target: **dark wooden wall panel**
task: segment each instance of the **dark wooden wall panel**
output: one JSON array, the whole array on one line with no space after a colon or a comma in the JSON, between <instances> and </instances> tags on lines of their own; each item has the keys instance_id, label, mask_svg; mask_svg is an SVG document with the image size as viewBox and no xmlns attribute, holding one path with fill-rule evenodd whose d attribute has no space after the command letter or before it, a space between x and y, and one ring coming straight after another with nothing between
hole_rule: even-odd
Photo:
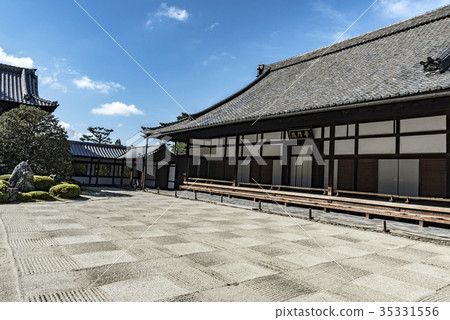
<instances>
[{"instance_id":1,"label":"dark wooden wall panel","mask_svg":"<svg viewBox=\"0 0 450 320\"><path fill-rule=\"evenodd\" d=\"M339 159L338 162L338 177L337 188L341 190L348 190L353 191L354 189L354 163L353 159Z\"/></svg>"},{"instance_id":2,"label":"dark wooden wall panel","mask_svg":"<svg viewBox=\"0 0 450 320\"><path fill-rule=\"evenodd\" d=\"M250 167L250 175L249 182L251 183L255 183L255 181L260 183L260 165L255 161L257 160L251 160Z\"/></svg>"},{"instance_id":3,"label":"dark wooden wall panel","mask_svg":"<svg viewBox=\"0 0 450 320\"><path fill-rule=\"evenodd\" d=\"M372 192L376 193L378 188L378 159L358 159L357 186L357 190L363 192Z\"/></svg>"},{"instance_id":4,"label":"dark wooden wall panel","mask_svg":"<svg viewBox=\"0 0 450 320\"><path fill-rule=\"evenodd\" d=\"M316 161L313 161L312 168L312 187L315 188L323 188L324 170L324 166L322 166L318 165Z\"/></svg>"},{"instance_id":5,"label":"dark wooden wall panel","mask_svg":"<svg viewBox=\"0 0 450 320\"><path fill-rule=\"evenodd\" d=\"M273 160L271 159L264 159L264 161L268 164L260 166L261 173L260 174L260 180L259 182L263 184L272 184L273 166Z\"/></svg>"},{"instance_id":6,"label":"dark wooden wall panel","mask_svg":"<svg viewBox=\"0 0 450 320\"><path fill-rule=\"evenodd\" d=\"M212 179L223 180L224 176L224 161L209 161L209 178Z\"/></svg>"},{"instance_id":7,"label":"dark wooden wall panel","mask_svg":"<svg viewBox=\"0 0 450 320\"><path fill-rule=\"evenodd\" d=\"M419 166L419 195L426 197L446 197L446 159L442 158L442 159L431 158L429 159L420 159Z\"/></svg>"},{"instance_id":8,"label":"dark wooden wall panel","mask_svg":"<svg viewBox=\"0 0 450 320\"><path fill-rule=\"evenodd\" d=\"M225 165L224 172L225 170L224 176L224 180L233 181L235 178L235 174L236 166L234 165L230 165L228 159L226 159L225 162L224 167Z\"/></svg>"}]
</instances>

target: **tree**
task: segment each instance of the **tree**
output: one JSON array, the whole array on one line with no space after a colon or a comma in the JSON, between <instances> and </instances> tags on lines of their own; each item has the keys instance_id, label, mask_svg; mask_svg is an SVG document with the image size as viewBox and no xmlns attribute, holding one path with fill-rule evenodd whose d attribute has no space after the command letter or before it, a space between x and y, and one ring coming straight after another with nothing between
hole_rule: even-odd
<instances>
[{"instance_id":1,"label":"tree","mask_svg":"<svg viewBox=\"0 0 450 320\"><path fill-rule=\"evenodd\" d=\"M79 139L82 141L93 142L107 144L111 144L112 142L111 138L108 136L115 130L111 129L107 129L103 127L93 127L91 126L86 129L92 134L85 134Z\"/></svg>"},{"instance_id":2,"label":"tree","mask_svg":"<svg viewBox=\"0 0 450 320\"><path fill-rule=\"evenodd\" d=\"M21 105L21 106L4 113L0 117L0 171L7 173L11 173L15 166L22 161L27 161L33 171L37 174L43 175L56 174L64 176L70 175L72 170L72 157L70 153L70 144L68 140L68 135L65 129L59 125L59 121L50 113L35 107Z\"/></svg>"},{"instance_id":3,"label":"tree","mask_svg":"<svg viewBox=\"0 0 450 320\"><path fill-rule=\"evenodd\" d=\"M177 121L183 120L187 118L190 118L190 115L188 113L184 112L181 112L183 113L179 116L177 116Z\"/></svg>"},{"instance_id":4,"label":"tree","mask_svg":"<svg viewBox=\"0 0 450 320\"><path fill-rule=\"evenodd\" d=\"M117 139L114 144L117 146L122 146L121 140L119 139Z\"/></svg>"},{"instance_id":5,"label":"tree","mask_svg":"<svg viewBox=\"0 0 450 320\"><path fill-rule=\"evenodd\" d=\"M186 154L186 143L182 142L175 142L169 146L171 152L177 155L180 154ZM177 121L180 121L191 117L188 113L182 112L183 113L179 116L177 116Z\"/></svg>"}]
</instances>

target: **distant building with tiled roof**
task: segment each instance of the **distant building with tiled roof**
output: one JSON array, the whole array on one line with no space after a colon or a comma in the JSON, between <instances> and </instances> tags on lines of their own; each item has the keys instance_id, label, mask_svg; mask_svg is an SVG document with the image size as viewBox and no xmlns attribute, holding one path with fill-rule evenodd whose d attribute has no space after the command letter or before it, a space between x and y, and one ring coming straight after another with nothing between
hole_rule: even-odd
<instances>
[{"instance_id":1,"label":"distant building with tiled roof","mask_svg":"<svg viewBox=\"0 0 450 320\"><path fill-rule=\"evenodd\" d=\"M123 146L103 144L88 142L74 141L70 141L70 151L73 156L80 157L97 158L116 159L124 155L127 151L127 147Z\"/></svg>"},{"instance_id":2,"label":"distant building with tiled roof","mask_svg":"<svg viewBox=\"0 0 450 320\"><path fill-rule=\"evenodd\" d=\"M103 144L90 142L70 141L70 152L72 156L74 171L72 177L85 185L121 186L142 185L144 166L146 160L151 163L146 167L147 174L145 181L146 186L151 187L157 186L157 180L161 181L158 185L162 187L167 187L166 177L168 168L164 168L160 170L156 168L157 163L147 159L151 158L159 161L164 158L167 150L165 143L157 143L147 146L133 146L129 147L116 145ZM147 150L147 157L144 155ZM149 168L154 165L154 169ZM157 179L157 171L159 176Z\"/></svg>"},{"instance_id":3,"label":"distant building with tiled roof","mask_svg":"<svg viewBox=\"0 0 450 320\"><path fill-rule=\"evenodd\" d=\"M38 77L36 74L36 69L31 69L12 66L4 64L0 64L0 114L11 109L19 107L20 104L38 107L49 112L53 112L58 106L58 102L46 100L40 97L38 91Z\"/></svg>"}]
</instances>

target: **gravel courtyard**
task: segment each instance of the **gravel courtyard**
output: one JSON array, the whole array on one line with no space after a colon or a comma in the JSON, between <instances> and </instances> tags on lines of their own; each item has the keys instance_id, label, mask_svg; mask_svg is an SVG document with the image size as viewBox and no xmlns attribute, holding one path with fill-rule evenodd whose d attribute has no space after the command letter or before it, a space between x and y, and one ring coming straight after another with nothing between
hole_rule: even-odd
<instances>
[{"instance_id":1,"label":"gravel courtyard","mask_svg":"<svg viewBox=\"0 0 450 320\"><path fill-rule=\"evenodd\" d=\"M238 208L141 192L127 191L117 189L83 196L82 200L62 202L47 202L5 205L0 206L0 301L440 301L450 301L450 247L379 233L325 224Z\"/></svg>"}]
</instances>

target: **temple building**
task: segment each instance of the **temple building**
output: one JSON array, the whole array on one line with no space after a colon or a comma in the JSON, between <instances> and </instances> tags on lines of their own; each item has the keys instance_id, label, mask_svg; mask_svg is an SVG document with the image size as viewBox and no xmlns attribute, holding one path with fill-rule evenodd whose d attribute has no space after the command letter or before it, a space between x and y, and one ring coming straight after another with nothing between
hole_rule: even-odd
<instances>
[{"instance_id":1,"label":"temple building","mask_svg":"<svg viewBox=\"0 0 450 320\"><path fill-rule=\"evenodd\" d=\"M73 160L73 171L72 178L87 186L105 186L141 188L158 186L164 188L173 188L171 181L167 181L167 176L171 166L164 166L156 175L156 168L153 175L144 182L142 174L144 167L144 158L150 158L155 159L154 164L156 167L156 162L163 160L167 151L165 144L155 144L147 146L125 146L76 141L70 141L70 150ZM146 168L148 172L152 172L151 168Z\"/></svg>"},{"instance_id":2,"label":"temple building","mask_svg":"<svg viewBox=\"0 0 450 320\"><path fill-rule=\"evenodd\" d=\"M129 185L129 170L126 166L125 159L118 159L127 152L127 147L122 146L76 141L70 141L70 150L73 160L73 172L72 177L84 185L95 186L125 186Z\"/></svg>"},{"instance_id":3,"label":"temple building","mask_svg":"<svg viewBox=\"0 0 450 320\"><path fill-rule=\"evenodd\" d=\"M178 173L189 177L238 182L325 189L329 195L341 192L444 198L450 198L450 5L399 23L311 52L272 64L259 66L256 79L246 87L220 102L183 120L151 128L143 126L143 132L149 136L170 136L173 140L187 143L187 170ZM305 143L310 138L324 160L321 164L312 157L306 161L296 161ZM264 159L264 164L253 157L248 140ZM272 144L273 140L289 141L286 148ZM287 157L287 162L283 164L282 157Z\"/></svg>"},{"instance_id":4,"label":"temple building","mask_svg":"<svg viewBox=\"0 0 450 320\"><path fill-rule=\"evenodd\" d=\"M11 109L16 108L22 105L34 106L40 108L49 112L53 112L58 106L58 102L46 100L40 97L38 91L38 77L36 74L36 69L30 69L1 64L0 62L0 114Z\"/></svg>"}]
</instances>

